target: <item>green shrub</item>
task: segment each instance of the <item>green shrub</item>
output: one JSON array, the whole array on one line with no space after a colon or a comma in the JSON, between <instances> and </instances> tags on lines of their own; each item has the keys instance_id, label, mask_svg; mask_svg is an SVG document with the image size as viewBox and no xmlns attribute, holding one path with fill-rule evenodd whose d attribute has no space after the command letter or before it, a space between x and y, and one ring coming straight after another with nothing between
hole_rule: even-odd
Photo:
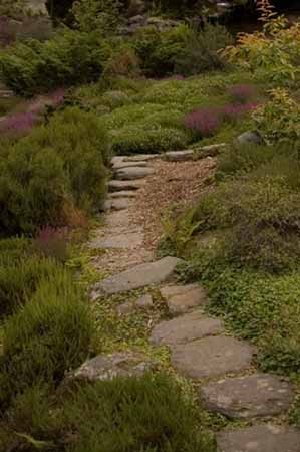
<instances>
[{"instance_id":1,"label":"green shrub","mask_svg":"<svg viewBox=\"0 0 300 452\"><path fill-rule=\"evenodd\" d=\"M187 25L180 25L176 27L165 31L160 31L155 27L148 27L138 30L133 40L133 46L137 54L140 59L142 68L147 75L154 76L161 76L174 73L176 62L178 58L183 57L184 53L192 34L192 30Z\"/></svg>"},{"instance_id":2,"label":"green shrub","mask_svg":"<svg viewBox=\"0 0 300 452\"><path fill-rule=\"evenodd\" d=\"M172 234L175 238L170 240L176 245L176 236L184 234L185 217L188 215L190 219L189 227L192 232L191 240L199 239L198 247L201 248L201 238L205 239L205 234L222 235L222 245L218 250L226 261L234 262L239 265L246 265L270 271L284 271L298 267L300 263L299 220L300 216L299 205L300 199L296 184L299 179L299 164L293 160L289 165L281 164L281 173L273 173L267 168L262 169L246 178L221 184L216 190L204 196L192 211L184 214L177 221Z\"/></svg>"},{"instance_id":3,"label":"green shrub","mask_svg":"<svg viewBox=\"0 0 300 452\"><path fill-rule=\"evenodd\" d=\"M87 212L95 211L100 208L105 192L106 171L105 166L109 159L109 148L105 132L94 115L81 111L77 108L68 108L63 111L53 115L48 124L33 130L31 134L8 147L4 153L0 155L0 205L1 211L0 228L1 234L13 234L33 232L45 225L59 226L67 223L67 207L73 205Z\"/></svg>"},{"instance_id":4,"label":"green shrub","mask_svg":"<svg viewBox=\"0 0 300 452\"><path fill-rule=\"evenodd\" d=\"M101 125L95 115L83 112L78 108L68 108L54 115L46 126L36 129L29 138L30 145L40 147L38 148L52 147L63 160L64 164L64 169L67 173L69 177L71 192L75 200L76 205L88 210L98 208L105 192L105 183L106 173L104 165L108 164L110 156L110 151L106 133Z\"/></svg>"},{"instance_id":5,"label":"green shrub","mask_svg":"<svg viewBox=\"0 0 300 452\"><path fill-rule=\"evenodd\" d=\"M216 176L218 179L222 179L228 176L236 176L251 172L262 165L270 161L279 154L280 150L274 146L264 146L252 144L242 145L233 143L233 144L229 146L221 153Z\"/></svg>"},{"instance_id":6,"label":"green shrub","mask_svg":"<svg viewBox=\"0 0 300 452\"><path fill-rule=\"evenodd\" d=\"M298 142L298 146L300 140L299 121L300 109L298 101L292 98L288 91L284 89L277 88L271 91L271 99L259 108L253 113L253 118L258 129L269 143L275 143Z\"/></svg>"},{"instance_id":7,"label":"green shrub","mask_svg":"<svg viewBox=\"0 0 300 452\"><path fill-rule=\"evenodd\" d=\"M25 255L18 259L9 252L2 252L0 255L0 317L11 314L23 304L33 293L43 278L47 277L56 272L56 264L49 260L33 255Z\"/></svg>"},{"instance_id":8,"label":"green shrub","mask_svg":"<svg viewBox=\"0 0 300 452\"><path fill-rule=\"evenodd\" d=\"M195 75L206 71L222 69L225 67L225 60L218 51L233 42L232 37L225 27L217 24L215 25L207 23L201 31L192 33L187 43L184 53L175 58L175 72L185 75Z\"/></svg>"},{"instance_id":9,"label":"green shrub","mask_svg":"<svg viewBox=\"0 0 300 452\"><path fill-rule=\"evenodd\" d=\"M138 379L116 379L110 382L103 382L79 388L74 392L72 400L65 407L65 417L70 432L75 432L73 443L68 447L67 451L80 452L87 451L120 452L157 451L166 452L170 451L179 452L208 452L216 450L211 437L205 431L201 431L201 414L199 407L195 407L184 394L179 384L166 375L149 375Z\"/></svg>"},{"instance_id":10,"label":"green shrub","mask_svg":"<svg viewBox=\"0 0 300 452\"><path fill-rule=\"evenodd\" d=\"M43 42L31 39L23 43L18 43L0 52L0 73L5 83L12 89L23 96L39 92L46 91L61 85L66 86L73 85L79 83L85 83L96 79L101 75L103 68L105 62L109 56L110 52L107 45L97 33L88 33L75 31L65 28L60 31L50 40Z\"/></svg>"},{"instance_id":11,"label":"green shrub","mask_svg":"<svg viewBox=\"0 0 300 452\"><path fill-rule=\"evenodd\" d=\"M6 401L13 395L40 382L46 382L50 384L57 383L63 378L65 373L81 364L87 357L91 349L91 343L93 336L93 324L86 299L79 288L74 285L71 275L58 266L56 271L51 276L43 278L31 299L21 309L8 319L4 326L3 341L3 353L0 360L1 370L1 395L0 400Z\"/></svg>"},{"instance_id":12,"label":"green shrub","mask_svg":"<svg viewBox=\"0 0 300 452\"><path fill-rule=\"evenodd\" d=\"M124 155L132 153L160 153L172 150L181 149L185 148L190 140L189 134L179 129L158 127L147 130L145 126L140 128L138 125L121 129L120 131L114 133L112 137L112 147L115 154Z\"/></svg>"},{"instance_id":13,"label":"green shrub","mask_svg":"<svg viewBox=\"0 0 300 452\"><path fill-rule=\"evenodd\" d=\"M8 157L0 159L0 208L1 212L0 227L0 235L15 234L26 232L31 232L36 228L44 224L61 224L63 217L62 207L66 201L68 188L68 181L63 166L63 161L52 148L48 148L40 149L32 146L31 142L26 138L9 147Z\"/></svg>"},{"instance_id":14,"label":"green shrub","mask_svg":"<svg viewBox=\"0 0 300 452\"><path fill-rule=\"evenodd\" d=\"M89 33L97 30L103 34L114 33L119 21L120 11L120 2L117 0L75 0L72 5L72 13L75 19L76 24L80 30Z\"/></svg>"},{"instance_id":15,"label":"green shrub","mask_svg":"<svg viewBox=\"0 0 300 452\"><path fill-rule=\"evenodd\" d=\"M232 39L230 35L225 28L219 25L214 25L208 24L199 32L186 25L182 24L174 28L163 31L158 31L156 27L146 27L138 31L135 35L133 41L133 46L137 54L141 61L142 68L146 74L153 76L163 76L169 74L177 73L187 75L192 75L214 69L220 69L224 67L224 61L218 53L218 50L231 43Z\"/></svg>"}]
</instances>

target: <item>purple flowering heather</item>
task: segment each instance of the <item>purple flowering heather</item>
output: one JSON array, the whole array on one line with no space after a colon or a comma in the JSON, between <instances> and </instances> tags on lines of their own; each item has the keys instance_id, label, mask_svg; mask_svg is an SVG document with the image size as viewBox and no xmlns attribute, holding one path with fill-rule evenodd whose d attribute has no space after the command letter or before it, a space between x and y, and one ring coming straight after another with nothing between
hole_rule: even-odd
<instances>
[{"instance_id":1,"label":"purple flowering heather","mask_svg":"<svg viewBox=\"0 0 300 452\"><path fill-rule=\"evenodd\" d=\"M54 258L60 261L65 261L68 256L67 248L68 244L68 228L64 227L60 228L56 228L51 226L45 226L39 230L34 240L34 244L37 250L46 256Z\"/></svg>"},{"instance_id":2,"label":"purple flowering heather","mask_svg":"<svg viewBox=\"0 0 300 452\"><path fill-rule=\"evenodd\" d=\"M252 99L256 97L257 93L256 88L254 85L246 84L237 84L239 85L234 85L229 88L228 91L229 94L232 98L234 102L239 103L247 103Z\"/></svg>"},{"instance_id":3,"label":"purple flowering heather","mask_svg":"<svg viewBox=\"0 0 300 452\"><path fill-rule=\"evenodd\" d=\"M190 113L185 117L184 121L184 125L189 129L198 134L202 137L206 137L213 136L220 128L222 123L218 108L212 108L204 108L198 109Z\"/></svg>"},{"instance_id":4,"label":"purple flowering heather","mask_svg":"<svg viewBox=\"0 0 300 452\"><path fill-rule=\"evenodd\" d=\"M12 115L0 120L0 133L3 133L20 135L24 134L32 129L33 126L38 122L38 118L35 112L27 111L28 112L23 112Z\"/></svg>"},{"instance_id":5,"label":"purple flowering heather","mask_svg":"<svg viewBox=\"0 0 300 452\"><path fill-rule=\"evenodd\" d=\"M236 121L247 113L256 108L257 105L252 103L249 103L245 104L230 104L226 105L220 109L220 113L222 117L225 121Z\"/></svg>"}]
</instances>

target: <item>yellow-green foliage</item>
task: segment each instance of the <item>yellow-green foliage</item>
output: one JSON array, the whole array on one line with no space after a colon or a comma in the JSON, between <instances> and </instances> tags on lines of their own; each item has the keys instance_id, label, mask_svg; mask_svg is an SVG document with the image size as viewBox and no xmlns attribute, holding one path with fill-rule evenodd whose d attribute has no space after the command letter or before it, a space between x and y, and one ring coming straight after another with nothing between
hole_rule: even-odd
<instances>
[{"instance_id":1,"label":"yellow-green foliage","mask_svg":"<svg viewBox=\"0 0 300 452\"><path fill-rule=\"evenodd\" d=\"M283 16L277 16L274 12L268 1L260 1L261 19L263 22L263 31L259 31L254 33L240 33L237 45L228 47L221 53L232 62L245 69L249 69L254 72L261 73L263 79L271 81L281 85L290 84L296 80L299 75L298 60L300 49L300 24L296 23L289 27L287 19Z\"/></svg>"},{"instance_id":2,"label":"yellow-green foliage","mask_svg":"<svg viewBox=\"0 0 300 452\"><path fill-rule=\"evenodd\" d=\"M287 141L294 142L300 140L300 107L299 102L293 99L287 90L280 88L270 91L271 98L269 101L256 110L253 114L253 118L258 129L265 137L267 141L277 143Z\"/></svg>"}]
</instances>

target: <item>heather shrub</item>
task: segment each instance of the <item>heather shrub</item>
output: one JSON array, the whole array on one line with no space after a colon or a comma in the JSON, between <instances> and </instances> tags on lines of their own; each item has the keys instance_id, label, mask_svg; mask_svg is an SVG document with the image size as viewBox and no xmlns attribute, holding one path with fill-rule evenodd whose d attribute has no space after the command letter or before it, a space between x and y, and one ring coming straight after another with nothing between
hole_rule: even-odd
<instances>
[{"instance_id":1,"label":"heather shrub","mask_svg":"<svg viewBox=\"0 0 300 452\"><path fill-rule=\"evenodd\" d=\"M138 30L133 39L133 47L141 62L141 67L146 75L160 77L165 75L174 73L176 63L177 59L183 56L189 40L193 32L187 25L179 25L177 27L163 31L159 31L156 27L146 27Z\"/></svg>"},{"instance_id":2,"label":"heather shrub","mask_svg":"<svg viewBox=\"0 0 300 452\"><path fill-rule=\"evenodd\" d=\"M106 173L105 165L109 158L109 149L105 132L94 115L81 111L77 108L68 108L53 115L47 124L33 130L29 136L20 140L3 150L3 154L0 160L1 171L0 178L0 203L1 209L0 230L2 235L33 232L46 225L53 226L64 226L69 222L65 212L71 209L72 205L88 213L98 210L104 197Z\"/></svg>"},{"instance_id":3,"label":"heather shrub","mask_svg":"<svg viewBox=\"0 0 300 452\"><path fill-rule=\"evenodd\" d=\"M207 234L220 239L213 246L217 246L215 259L233 263L239 266L246 266L274 272L284 272L298 267L300 263L299 230L299 190L294 181L299 180L299 167L295 162L289 165L282 162L277 166L281 168L281 173L277 173L269 168L268 164L243 179L221 184L214 192L206 194L192 210L177 219L173 232L173 236L184 234L185 218L188 214L189 220L189 228L192 232L188 241L194 243L192 250L201 249L202 237L205 243ZM174 246L176 246L176 240L169 237ZM186 245L185 250L190 250Z\"/></svg>"},{"instance_id":4,"label":"heather shrub","mask_svg":"<svg viewBox=\"0 0 300 452\"><path fill-rule=\"evenodd\" d=\"M109 56L110 51L107 45L99 35L95 33L78 32L65 28L55 34L52 39L42 42L37 40L31 39L23 43L17 43L0 52L0 74L6 84L17 93L19 93L24 96L53 89L59 86L67 86L79 83L84 83L98 79L102 72L104 64Z\"/></svg>"},{"instance_id":5,"label":"heather shrub","mask_svg":"<svg viewBox=\"0 0 300 452\"><path fill-rule=\"evenodd\" d=\"M206 24L202 30L198 31L184 24L182 24L168 30L160 31L155 27L146 27L137 31L133 39L133 46L136 51L141 63L142 68L147 75L160 77L169 74L177 73L187 75L192 75L214 69L222 69L224 66L224 62L218 52L218 50L231 43L232 39L230 35L223 26Z\"/></svg>"},{"instance_id":6,"label":"heather shrub","mask_svg":"<svg viewBox=\"0 0 300 452\"><path fill-rule=\"evenodd\" d=\"M88 450L92 452L100 451L125 452L159 450L163 452L171 451L178 452L215 452L215 445L211 436L200 426L203 421L201 412L184 393L181 385L169 376L163 374L153 375L149 374L139 379L117 379L107 382L99 382L95 384L77 388L69 402L64 406L64 416L68 432L76 432L67 450L79 452ZM90 422L83 422L87 418ZM104 411L107 416L102 416Z\"/></svg>"},{"instance_id":7,"label":"heather shrub","mask_svg":"<svg viewBox=\"0 0 300 452\"><path fill-rule=\"evenodd\" d=\"M47 125L35 130L28 139L28 143L35 147L42 149L46 147L53 148L64 162L63 168L68 175L71 193L76 205L81 208L88 211L96 211L101 205L105 191L105 184L106 174L105 165L109 162L110 151L106 133L95 115L86 112L82 112L79 108L71 107L53 115L53 116Z\"/></svg>"},{"instance_id":8,"label":"heather shrub","mask_svg":"<svg viewBox=\"0 0 300 452\"><path fill-rule=\"evenodd\" d=\"M68 232L66 228L55 228L48 226L43 226L37 233L33 241L33 245L37 252L41 254L46 257L53 259L59 262L66 262L69 256L68 245Z\"/></svg>"},{"instance_id":9,"label":"heather shrub","mask_svg":"<svg viewBox=\"0 0 300 452\"><path fill-rule=\"evenodd\" d=\"M244 145L236 143L233 143L220 153L216 177L221 180L227 176L238 176L250 172L273 159L281 151L275 146L265 146L253 144L248 144Z\"/></svg>"},{"instance_id":10,"label":"heather shrub","mask_svg":"<svg viewBox=\"0 0 300 452\"><path fill-rule=\"evenodd\" d=\"M71 275L66 271L58 266L55 272L50 276L43 278L30 300L12 316L8 319L4 326L3 341L3 353L0 360L2 375L2 381L0 395L1 401L6 401L11 396L40 382L46 382L50 384L57 383L64 377L65 373L81 364L87 357L91 349L91 342L93 335L93 324L86 299L79 287L75 286Z\"/></svg>"},{"instance_id":11,"label":"heather shrub","mask_svg":"<svg viewBox=\"0 0 300 452\"><path fill-rule=\"evenodd\" d=\"M10 315L23 305L26 301L35 291L42 279L56 272L56 266L54 261L42 258L34 254L33 251L29 254L22 255L16 259L19 253L8 251L3 251L0 255L0 317Z\"/></svg>"},{"instance_id":12,"label":"heather shrub","mask_svg":"<svg viewBox=\"0 0 300 452\"><path fill-rule=\"evenodd\" d=\"M186 128L192 131L196 138L203 138L212 136L216 134L221 127L222 121L220 115L219 110L213 107L208 107L196 110L190 113L185 117L183 122Z\"/></svg>"},{"instance_id":13,"label":"heather shrub","mask_svg":"<svg viewBox=\"0 0 300 452\"><path fill-rule=\"evenodd\" d=\"M253 110L256 106L255 104L224 104L223 106L203 107L197 109L187 114L183 121L183 123L187 129L192 131L196 140L203 138L211 137L218 133L224 123L235 123L245 118L247 114Z\"/></svg>"},{"instance_id":14,"label":"heather shrub","mask_svg":"<svg viewBox=\"0 0 300 452\"><path fill-rule=\"evenodd\" d=\"M170 127L168 128L161 127L151 128L135 126L133 126L121 129L117 132L115 132L112 138L112 147L115 154L124 155L132 153L162 153L171 150L182 149L186 147L190 140L188 134L182 130Z\"/></svg>"},{"instance_id":15,"label":"heather shrub","mask_svg":"<svg viewBox=\"0 0 300 452\"><path fill-rule=\"evenodd\" d=\"M206 23L200 31L194 31L190 35L183 53L175 57L175 72L186 75L196 75L207 71L224 69L226 65L225 60L218 51L231 44L233 40L232 37L225 27L217 24Z\"/></svg>"},{"instance_id":16,"label":"heather shrub","mask_svg":"<svg viewBox=\"0 0 300 452\"><path fill-rule=\"evenodd\" d=\"M26 134L36 125L37 125L40 119L34 111L27 111L25 112L20 112L9 116L0 122L0 133L9 135L14 138L18 138Z\"/></svg>"},{"instance_id":17,"label":"heather shrub","mask_svg":"<svg viewBox=\"0 0 300 452\"><path fill-rule=\"evenodd\" d=\"M2 156L0 163L1 170L0 177L0 207L1 211L0 230L1 235L16 234L23 232L31 232L45 224L61 224L65 222L63 215L63 206L67 199L68 187L68 179L63 167L63 161L52 148L46 147L42 150L32 146L32 143L26 138L10 146L7 156Z\"/></svg>"},{"instance_id":18,"label":"heather shrub","mask_svg":"<svg viewBox=\"0 0 300 452\"><path fill-rule=\"evenodd\" d=\"M237 85L230 86L228 90L228 93L231 98L233 102L243 104L248 103L257 97L257 90L255 86L254 85L246 84L235 84Z\"/></svg>"}]
</instances>

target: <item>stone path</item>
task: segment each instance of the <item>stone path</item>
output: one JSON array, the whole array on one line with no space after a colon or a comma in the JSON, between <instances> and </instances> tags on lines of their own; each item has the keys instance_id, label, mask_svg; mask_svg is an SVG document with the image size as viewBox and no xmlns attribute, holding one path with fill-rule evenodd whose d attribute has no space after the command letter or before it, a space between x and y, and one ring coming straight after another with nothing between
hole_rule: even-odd
<instances>
[{"instance_id":1,"label":"stone path","mask_svg":"<svg viewBox=\"0 0 300 452\"><path fill-rule=\"evenodd\" d=\"M116 157L111 161L114 179L108 183L109 193L105 207L106 211L104 225L96 231L89 244L94 250L101 249L101 255L95 258L94 267L107 270L108 276L94 286L91 293L92 300L104 295L116 294L153 285L158 286L162 297L168 310L170 318L155 325L148 341L155 346L166 346L170 348L172 365L178 373L199 383L199 399L206 409L233 419L241 419L249 421L254 426L221 432L217 436L218 452L300 452L300 431L277 426L277 417L286 413L293 403L293 389L291 383L276 376L256 372L254 366L256 351L254 347L227 334L222 320L207 315L205 309L209 301L205 290L197 284L179 285L172 279L179 259L172 257L155 260L154 254L144 246L144 228L136 225L130 213L130 208L133 204L139 191L155 172L153 163L160 157L155 155L138 155L129 157ZM99 379L107 379L117 375L140 375L145 371L155 367L155 363L129 352L97 357L82 366L75 374L76 378ZM134 302L126 301L117 307L120 315L126 314L136 309L151 309L153 305L152 295L144 294ZM193 151L167 153L166 160L178 163L194 159Z\"/></svg>"}]
</instances>

